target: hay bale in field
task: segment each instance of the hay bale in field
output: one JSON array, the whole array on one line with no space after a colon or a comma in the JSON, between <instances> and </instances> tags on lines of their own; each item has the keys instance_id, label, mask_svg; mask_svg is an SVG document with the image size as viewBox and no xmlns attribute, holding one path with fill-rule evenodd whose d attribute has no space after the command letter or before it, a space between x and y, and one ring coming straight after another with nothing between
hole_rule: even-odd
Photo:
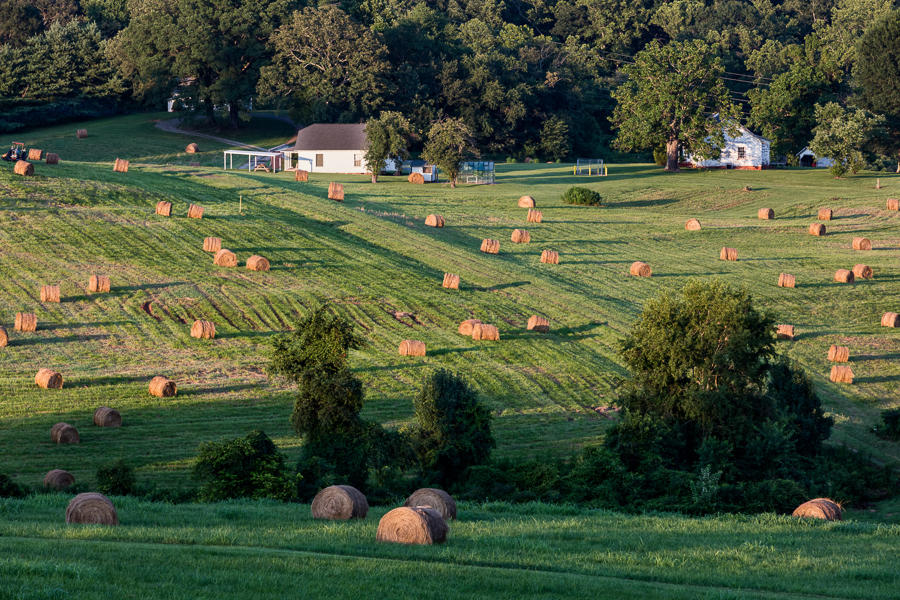
<instances>
[{"instance_id":1,"label":"hay bale in field","mask_svg":"<svg viewBox=\"0 0 900 600\"><path fill-rule=\"evenodd\" d=\"M471 336L473 329L475 325L481 324L481 321L477 319L469 319L461 322L458 328L458 333L465 336Z\"/></svg>"},{"instance_id":2,"label":"hay bale in field","mask_svg":"<svg viewBox=\"0 0 900 600\"><path fill-rule=\"evenodd\" d=\"M45 159L46 165L55 165L59 164L60 159L58 154L54 153L47 153Z\"/></svg>"},{"instance_id":3,"label":"hay bale in field","mask_svg":"<svg viewBox=\"0 0 900 600\"><path fill-rule=\"evenodd\" d=\"M686 222L685 227L686 231L696 231L701 230L701 224L699 220L695 218L691 218Z\"/></svg>"},{"instance_id":4,"label":"hay bale in field","mask_svg":"<svg viewBox=\"0 0 900 600\"><path fill-rule=\"evenodd\" d=\"M110 292L111 286L110 280L108 276L100 275L93 275L89 278L88 291L91 293L106 293Z\"/></svg>"},{"instance_id":5,"label":"hay bale in field","mask_svg":"<svg viewBox=\"0 0 900 600\"><path fill-rule=\"evenodd\" d=\"M800 504L793 512L791 516L801 518L813 518L831 521L841 521L843 509L839 504L828 498L817 498Z\"/></svg>"},{"instance_id":6,"label":"hay bale in field","mask_svg":"<svg viewBox=\"0 0 900 600\"><path fill-rule=\"evenodd\" d=\"M549 332L549 328L550 328L548 319L537 315L532 315L528 320L526 328L530 331L534 331L544 333Z\"/></svg>"},{"instance_id":7,"label":"hay bale in field","mask_svg":"<svg viewBox=\"0 0 900 600\"><path fill-rule=\"evenodd\" d=\"M831 382L852 384L854 376L851 367L844 365L835 365L831 367L830 378Z\"/></svg>"},{"instance_id":8,"label":"hay bale in field","mask_svg":"<svg viewBox=\"0 0 900 600\"><path fill-rule=\"evenodd\" d=\"M892 198L888 198L886 205L887 210L896 211L900 210L900 199Z\"/></svg>"},{"instance_id":9,"label":"hay bale in field","mask_svg":"<svg viewBox=\"0 0 900 600\"><path fill-rule=\"evenodd\" d=\"M480 249L482 253L499 254L499 241L491 239L483 239Z\"/></svg>"},{"instance_id":10,"label":"hay bale in field","mask_svg":"<svg viewBox=\"0 0 900 600\"><path fill-rule=\"evenodd\" d=\"M76 132L76 137L79 139L83 139L87 137L88 137L88 133L86 129L77 129Z\"/></svg>"},{"instance_id":11,"label":"hay bale in field","mask_svg":"<svg viewBox=\"0 0 900 600\"><path fill-rule=\"evenodd\" d=\"M776 335L777 339L783 339L794 340L794 326L786 324L777 324Z\"/></svg>"},{"instance_id":12,"label":"hay bale in field","mask_svg":"<svg viewBox=\"0 0 900 600\"><path fill-rule=\"evenodd\" d=\"M311 507L312 516L316 519L341 520L348 520L352 518L365 518L369 507L366 497L357 489L348 485L333 485L320 490L314 498Z\"/></svg>"},{"instance_id":13,"label":"hay bale in field","mask_svg":"<svg viewBox=\"0 0 900 600\"><path fill-rule=\"evenodd\" d=\"M172 203L167 201L159 201L156 206L156 214L161 216L170 217L171 215Z\"/></svg>"},{"instance_id":14,"label":"hay bale in field","mask_svg":"<svg viewBox=\"0 0 900 600\"><path fill-rule=\"evenodd\" d=\"M40 161L42 157L42 149L31 148L28 150L27 159L29 161Z\"/></svg>"},{"instance_id":15,"label":"hay bale in field","mask_svg":"<svg viewBox=\"0 0 900 600\"><path fill-rule=\"evenodd\" d=\"M527 217L526 218L526 222L533 223L542 223L542 212L538 210L534 209L528 209Z\"/></svg>"},{"instance_id":16,"label":"hay bale in field","mask_svg":"<svg viewBox=\"0 0 900 600\"><path fill-rule=\"evenodd\" d=\"M630 267L630 274L634 276L643 277L650 277L652 273L651 267L646 263L639 261L634 261Z\"/></svg>"},{"instance_id":17,"label":"hay bale in field","mask_svg":"<svg viewBox=\"0 0 900 600\"><path fill-rule=\"evenodd\" d=\"M444 218L440 215L430 214L426 216L425 225L431 227L440 228L444 227L445 223Z\"/></svg>"},{"instance_id":18,"label":"hay bale in field","mask_svg":"<svg viewBox=\"0 0 900 600\"><path fill-rule=\"evenodd\" d=\"M187 218L202 219L204 210L203 207L194 204L190 204L187 214Z\"/></svg>"},{"instance_id":19,"label":"hay bale in field","mask_svg":"<svg viewBox=\"0 0 900 600\"><path fill-rule=\"evenodd\" d=\"M221 249L222 242L221 238L215 237L205 237L203 245L203 250L207 252L211 252L216 253Z\"/></svg>"},{"instance_id":20,"label":"hay bale in field","mask_svg":"<svg viewBox=\"0 0 900 600\"><path fill-rule=\"evenodd\" d=\"M827 360L831 362L849 362L849 347L835 345L831 345L828 352Z\"/></svg>"},{"instance_id":21,"label":"hay bale in field","mask_svg":"<svg viewBox=\"0 0 900 600\"><path fill-rule=\"evenodd\" d=\"M809 227L808 231L810 235L817 236L822 236L826 235L827 230L824 224L818 223L812 223Z\"/></svg>"},{"instance_id":22,"label":"hay bale in field","mask_svg":"<svg viewBox=\"0 0 900 600\"><path fill-rule=\"evenodd\" d=\"M720 251L720 260L733 261L737 261L737 250L733 248L723 247Z\"/></svg>"},{"instance_id":23,"label":"hay bale in field","mask_svg":"<svg viewBox=\"0 0 900 600\"><path fill-rule=\"evenodd\" d=\"M27 161L23 160L18 160L15 164L14 169L14 173L18 175L25 176L34 176L34 168L33 164Z\"/></svg>"},{"instance_id":24,"label":"hay bale in field","mask_svg":"<svg viewBox=\"0 0 900 600\"><path fill-rule=\"evenodd\" d=\"M819 208L817 218L819 220L825 220L829 221L832 220L833 214L833 210L829 208Z\"/></svg>"},{"instance_id":25,"label":"hay bale in field","mask_svg":"<svg viewBox=\"0 0 900 600\"><path fill-rule=\"evenodd\" d=\"M472 330L472 340L499 341L500 337L498 328L492 325L483 323L478 323L473 325Z\"/></svg>"},{"instance_id":26,"label":"hay bale in field","mask_svg":"<svg viewBox=\"0 0 900 600\"><path fill-rule=\"evenodd\" d=\"M186 146L185 151L186 153L190 154L194 154L199 152L200 151L199 146L197 143L191 143Z\"/></svg>"},{"instance_id":27,"label":"hay bale in field","mask_svg":"<svg viewBox=\"0 0 900 600\"><path fill-rule=\"evenodd\" d=\"M8 334L5 328L1 326L0 327L0 347L6 347L8 344Z\"/></svg>"},{"instance_id":28,"label":"hay bale in field","mask_svg":"<svg viewBox=\"0 0 900 600\"><path fill-rule=\"evenodd\" d=\"M873 270L868 265L862 264L855 264L852 270L855 277L861 279L871 279L873 276Z\"/></svg>"},{"instance_id":29,"label":"hay bale in field","mask_svg":"<svg viewBox=\"0 0 900 600\"><path fill-rule=\"evenodd\" d=\"M246 266L248 270L263 272L270 270L270 263L268 259L259 255L253 255L247 259Z\"/></svg>"},{"instance_id":30,"label":"hay bale in field","mask_svg":"<svg viewBox=\"0 0 900 600\"><path fill-rule=\"evenodd\" d=\"M434 488L420 488L415 491L409 496L404 504L405 507L421 507L430 508L438 512L444 520L456 519L457 513L457 508L455 500L448 493L443 490Z\"/></svg>"},{"instance_id":31,"label":"hay bale in field","mask_svg":"<svg viewBox=\"0 0 900 600\"><path fill-rule=\"evenodd\" d=\"M47 472L43 480L43 487L59 491L64 490L73 485L75 482L74 476L70 473L61 469L54 469Z\"/></svg>"},{"instance_id":32,"label":"hay bale in field","mask_svg":"<svg viewBox=\"0 0 900 600\"><path fill-rule=\"evenodd\" d=\"M533 197L526 195L522 195L518 200L518 208L536 208L536 203Z\"/></svg>"},{"instance_id":33,"label":"hay bale in field","mask_svg":"<svg viewBox=\"0 0 900 600\"><path fill-rule=\"evenodd\" d=\"M514 243L530 243L530 233L526 230L514 229L511 235L511 241Z\"/></svg>"},{"instance_id":34,"label":"hay bale in field","mask_svg":"<svg viewBox=\"0 0 900 600\"><path fill-rule=\"evenodd\" d=\"M443 279L442 287L449 289L458 289L460 282L460 276L456 274L445 273Z\"/></svg>"},{"instance_id":35,"label":"hay bale in field","mask_svg":"<svg viewBox=\"0 0 900 600\"><path fill-rule=\"evenodd\" d=\"M425 180L423 174L418 172L412 172L408 177L408 182L414 184L424 184Z\"/></svg>"},{"instance_id":36,"label":"hay bale in field","mask_svg":"<svg viewBox=\"0 0 900 600\"><path fill-rule=\"evenodd\" d=\"M128 160L116 158L114 162L114 166L113 171L120 173L127 173L129 166L129 162Z\"/></svg>"},{"instance_id":37,"label":"hay bale in field","mask_svg":"<svg viewBox=\"0 0 900 600\"><path fill-rule=\"evenodd\" d=\"M344 189L342 184L334 182L329 183L328 198L333 200L340 201L344 201Z\"/></svg>"},{"instance_id":38,"label":"hay bale in field","mask_svg":"<svg viewBox=\"0 0 900 600\"><path fill-rule=\"evenodd\" d=\"M881 321L881 325L885 327L894 327L892 328L900 327L900 314L893 312L887 312L883 314Z\"/></svg>"},{"instance_id":39,"label":"hay bale in field","mask_svg":"<svg viewBox=\"0 0 900 600\"><path fill-rule=\"evenodd\" d=\"M25 332L33 332L37 330L37 324L36 315L32 313L17 313L15 317L14 328L16 331Z\"/></svg>"},{"instance_id":40,"label":"hay bale in field","mask_svg":"<svg viewBox=\"0 0 900 600\"><path fill-rule=\"evenodd\" d=\"M382 542L422 545L430 545L444 542L449 531L449 527L439 511L433 508L418 506L413 507L403 506L392 510L385 514L379 522L376 534L376 540Z\"/></svg>"},{"instance_id":41,"label":"hay bale in field","mask_svg":"<svg viewBox=\"0 0 900 600\"><path fill-rule=\"evenodd\" d=\"M795 288L795 276L791 274L783 273L779 274L778 287Z\"/></svg>"},{"instance_id":42,"label":"hay bale in field","mask_svg":"<svg viewBox=\"0 0 900 600\"><path fill-rule=\"evenodd\" d=\"M835 272L834 279L835 281L841 283L854 283L855 279L853 272L849 270L845 269L839 269Z\"/></svg>"},{"instance_id":43,"label":"hay bale in field","mask_svg":"<svg viewBox=\"0 0 900 600\"><path fill-rule=\"evenodd\" d=\"M42 303L60 303L60 285L43 285L40 289L40 299Z\"/></svg>"},{"instance_id":44,"label":"hay bale in field","mask_svg":"<svg viewBox=\"0 0 900 600\"><path fill-rule=\"evenodd\" d=\"M557 251L547 250L543 250L541 256L540 262L548 264L559 264L559 255Z\"/></svg>"},{"instance_id":45,"label":"hay bale in field","mask_svg":"<svg viewBox=\"0 0 900 600\"><path fill-rule=\"evenodd\" d=\"M45 368L40 368L35 377L35 383L40 387L46 389L62 389L63 385L63 378L61 374L51 369Z\"/></svg>"},{"instance_id":46,"label":"hay bale in field","mask_svg":"<svg viewBox=\"0 0 900 600\"><path fill-rule=\"evenodd\" d=\"M758 219L769 220L774 219L775 216L773 208L759 208L758 211Z\"/></svg>"},{"instance_id":47,"label":"hay bale in field","mask_svg":"<svg viewBox=\"0 0 900 600\"><path fill-rule=\"evenodd\" d=\"M221 248L216 253L214 259L214 264L223 267L237 267L237 259L235 253L227 249Z\"/></svg>"},{"instance_id":48,"label":"hay bale in field","mask_svg":"<svg viewBox=\"0 0 900 600\"><path fill-rule=\"evenodd\" d=\"M852 241L852 249L857 250L872 250L872 245L871 241L867 238L863 237L854 237Z\"/></svg>"},{"instance_id":49,"label":"hay bale in field","mask_svg":"<svg viewBox=\"0 0 900 600\"><path fill-rule=\"evenodd\" d=\"M307 171L299 169L295 171L295 182L308 182L309 178L309 172Z\"/></svg>"},{"instance_id":50,"label":"hay bale in field","mask_svg":"<svg viewBox=\"0 0 900 600\"><path fill-rule=\"evenodd\" d=\"M195 320L192 325L190 333L191 337L201 339L211 339L215 338L216 332L215 324L213 322L205 320Z\"/></svg>"},{"instance_id":51,"label":"hay bale in field","mask_svg":"<svg viewBox=\"0 0 900 600\"><path fill-rule=\"evenodd\" d=\"M80 438L77 429L68 423L60 422L52 426L50 436L52 442L58 444L76 444L80 442Z\"/></svg>"},{"instance_id":52,"label":"hay bale in field","mask_svg":"<svg viewBox=\"0 0 900 600\"><path fill-rule=\"evenodd\" d=\"M177 393L177 387L175 381L163 376L156 376L150 381L149 388L149 393L154 396L159 397L174 397Z\"/></svg>"},{"instance_id":53,"label":"hay bale in field","mask_svg":"<svg viewBox=\"0 0 900 600\"><path fill-rule=\"evenodd\" d=\"M68 505L65 513L66 523L96 524L103 525L119 525L117 512L112 502L104 495L97 493L82 493L74 497Z\"/></svg>"},{"instance_id":54,"label":"hay bale in field","mask_svg":"<svg viewBox=\"0 0 900 600\"><path fill-rule=\"evenodd\" d=\"M122 420L120 413L116 410L105 406L101 406L95 410L93 417L93 423L99 427L105 427L116 428L121 426Z\"/></svg>"},{"instance_id":55,"label":"hay bale in field","mask_svg":"<svg viewBox=\"0 0 900 600\"><path fill-rule=\"evenodd\" d=\"M403 340L398 347L399 355L404 356L426 356L426 346L424 342L416 340Z\"/></svg>"}]
</instances>

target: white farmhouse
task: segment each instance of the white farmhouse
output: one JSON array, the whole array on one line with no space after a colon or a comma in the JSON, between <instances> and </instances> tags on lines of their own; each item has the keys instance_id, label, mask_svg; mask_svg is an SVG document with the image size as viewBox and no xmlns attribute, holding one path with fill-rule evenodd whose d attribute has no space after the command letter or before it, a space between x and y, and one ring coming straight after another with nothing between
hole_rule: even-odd
<instances>
[{"instance_id":1,"label":"white farmhouse","mask_svg":"<svg viewBox=\"0 0 900 600\"><path fill-rule=\"evenodd\" d=\"M724 131L725 141L718 158L702 159L691 155L688 160L688 166L710 168L727 168L756 170L770 167L770 141L751 132L743 126L738 125L738 135L733 137Z\"/></svg>"},{"instance_id":2,"label":"white farmhouse","mask_svg":"<svg viewBox=\"0 0 900 600\"><path fill-rule=\"evenodd\" d=\"M832 159L825 157L817 157L815 153L807 146L797 154L799 167L808 167L827 168L831 167L834 163Z\"/></svg>"},{"instance_id":3,"label":"white farmhouse","mask_svg":"<svg viewBox=\"0 0 900 600\"><path fill-rule=\"evenodd\" d=\"M283 151L286 169L300 169L315 173L365 174L369 172L365 166L364 155L368 144L365 132L365 124L319 124L311 125L299 130L294 147ZM394 161L387 161L384 170L395 171Z\"/></svg>"}]
</instances>

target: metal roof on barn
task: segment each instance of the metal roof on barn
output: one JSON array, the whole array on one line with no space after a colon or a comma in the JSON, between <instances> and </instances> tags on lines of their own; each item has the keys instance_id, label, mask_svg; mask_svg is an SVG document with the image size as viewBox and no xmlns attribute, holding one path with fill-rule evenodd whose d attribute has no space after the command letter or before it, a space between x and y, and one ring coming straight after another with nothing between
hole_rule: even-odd
<instances>
[{"instance_id":1,"label":"metal roof on barn","mask_svg":"<svg viewBox=\"0 0 900 600\"><path fill-rule=\"evenodd\" d=\"M308 126L298 131L296 142L294 146L294 150L362 150L366 148L367 142L365 131L365 124L324 124L320 123Z\"/></svg>"}]
</instances>

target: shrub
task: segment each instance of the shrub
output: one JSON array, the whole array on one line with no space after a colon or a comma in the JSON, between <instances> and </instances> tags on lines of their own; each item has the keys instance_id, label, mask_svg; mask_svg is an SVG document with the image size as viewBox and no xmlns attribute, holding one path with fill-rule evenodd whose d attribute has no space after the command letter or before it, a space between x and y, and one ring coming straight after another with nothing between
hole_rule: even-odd
<instances>
[{"instance_id":1,"label":"shrub","mask_svg":"<svg viewBox=\"0 0 900 600\"><path fill-rule=\"evenodd\" d=\"M284 458L270 438L263 431L255 430L244 437L220 442L207 442L200 445L197 460L194 469L194 478L200 482L199 499L205 501L218 501L230 498L270 498L284 501L289 500L292 494L292 478L287 474Z\"/></svg>"},{"instance_id":2,"label":"shrub","mask_svg":"<svg viewBox=\"0 0 900 600\"><path fill-rule=\"evenodd\" d=\"M133 468L127 464L124 460L121 459L101 466L96 470L97 488L99 492L108 495L130 495L134 493L135 489L135 477Z\"/></svg>"},{"instance_id":3,"label":"shrub","mask_svg":"<svg viewBox=\"0 0 900 600\"><path fill-rule=\"evenodd\" d=\"M13 481L7 474L0 473L0 497L21 498L25 497L27 494L27 490L22 486Z\"/></svg>"},{"instance_id":4,"label":"shrub","mask_svg":"<svg viewBox=\"0 0 900 600\"><path fill-rule=\"evenodd\" d=\"M900 409L888 409L881 412L882 424L873 428L876 434L884 439L896 441L900 441Z\"/></svg>"},{"instance_id":5,"label":"shrub","mask_svg":"<svg viewBox=\"0 0 900 600\"><path fill-rule=\"evenodd\" d=\"M569 204L579 205L602 206L602 198L598 192L585 188L576 186L572 186L562 196L563 201Z\"/></svg>"},{"instance_id":6,"label":"shrub","mask_svg":"<svg viewBox=\"0 0 900 600\"><path fill-rule=\"evenodd\" d=\"M658 166L665 166L667 162L667 152L665 146L660 146L653 149L653 157L654 163Z\"/></svg>"}]
</instances>

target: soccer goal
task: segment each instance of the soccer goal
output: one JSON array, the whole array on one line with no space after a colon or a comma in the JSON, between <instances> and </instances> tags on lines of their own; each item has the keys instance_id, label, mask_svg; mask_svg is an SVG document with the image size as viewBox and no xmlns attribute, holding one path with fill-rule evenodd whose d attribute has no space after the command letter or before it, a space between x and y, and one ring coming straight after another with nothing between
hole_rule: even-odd
<instances>
[{"instance_id":1,"label":"soccer goal","mask_svg":"<svg viewBox=\"0 0 900 600\"><path fill-rule=\"evenodd\" d=\"M584 159L578 158L573 169L573 175L604 176L608 175L607 167L602 159Z\"/></svg>"}]
</instances>

